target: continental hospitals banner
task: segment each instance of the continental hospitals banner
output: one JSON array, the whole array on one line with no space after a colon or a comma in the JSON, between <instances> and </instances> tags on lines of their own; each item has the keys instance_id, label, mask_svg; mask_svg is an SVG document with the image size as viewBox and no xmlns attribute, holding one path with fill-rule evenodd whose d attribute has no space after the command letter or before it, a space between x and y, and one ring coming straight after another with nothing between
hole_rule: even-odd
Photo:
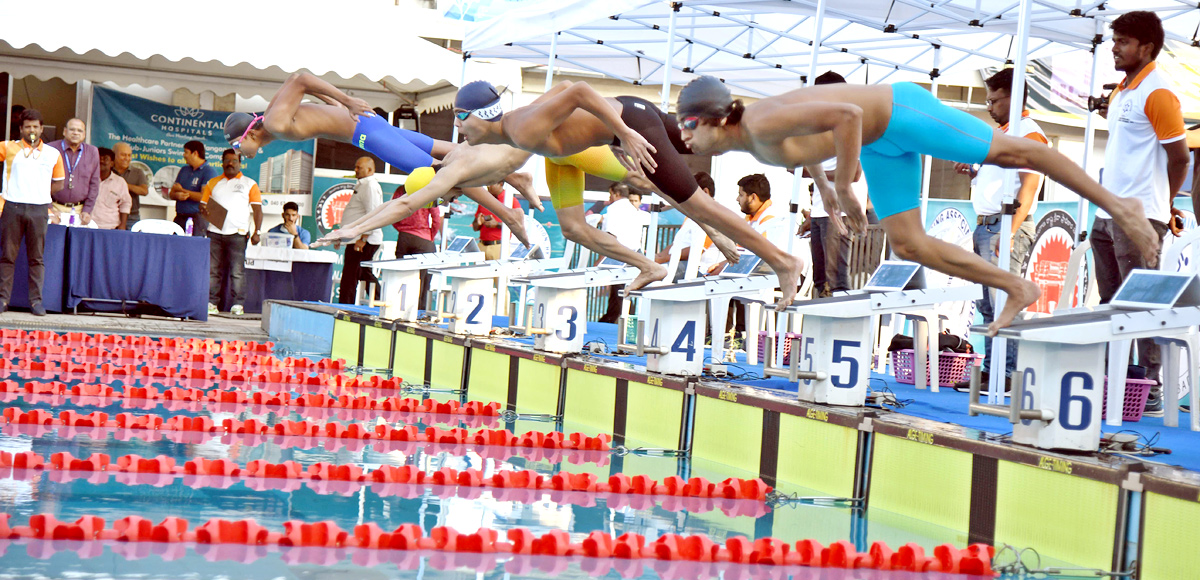
<instances>
[{"instance_id":1,"label":"continental hospitals banner","mask_svg":"<svg viewBox=\"0 0 1200 580\"><path fill-rule=\"evenodd\" d=\"M220 169L222 152L229 147L223 136L223 123L229 112L171 106L102 87L94 87L93 92L92 145L111 148L118 142L128 142L133 152L133 166L143 171L151 181L153 188L165 198L180 168L184 165L183 146L187 141L198 140L205 145L207 162ZM243 174L256 180L262 193L311 196L315 140L300 142L272 142L252 159L243 159ZM301 207L301 215L312 215L312 207Z\"/></svg>"}]
</instances>

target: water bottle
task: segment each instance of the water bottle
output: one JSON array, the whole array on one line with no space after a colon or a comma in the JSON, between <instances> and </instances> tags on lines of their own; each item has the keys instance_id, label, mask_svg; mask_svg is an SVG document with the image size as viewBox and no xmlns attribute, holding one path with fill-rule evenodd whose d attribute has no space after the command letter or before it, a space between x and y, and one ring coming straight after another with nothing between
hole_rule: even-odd
<instances>
[{"instance_id":1,"label":"water bottle","mask_svg":"<svg viewBox=\"0 0 1200 580\"><path fill-rule=\"evenodd\" d=\"M75 224L75 214L76 213L72 212L69 214L68 221L68 225L70 226L74 226Z\"/></svg>"},{"instance_id":2,"label":"water bottle","mask_svg":"<svg viewBox=\"0 0 1200 580\"><path fill-rule=\"evenodd\" d=\"M189 236L193 236L193 218L188 218L186 224L185 232Z\"/></svg>"}]
</instances>

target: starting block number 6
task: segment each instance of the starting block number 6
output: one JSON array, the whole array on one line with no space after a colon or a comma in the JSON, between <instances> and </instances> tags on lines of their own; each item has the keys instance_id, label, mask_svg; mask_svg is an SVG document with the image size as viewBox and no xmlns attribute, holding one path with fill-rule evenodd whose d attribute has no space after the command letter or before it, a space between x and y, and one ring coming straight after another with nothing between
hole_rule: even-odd
<instances>
[{"instance_id":1,"label":"starting block number 6","mask_svg":"<svg viewBox=\"0 0 1200 580\"><path fill-rule=\"evenodd\" d=\"M1073 387L1077 382L1081 391L1094 391L1094 379L1087 373L1075 371L1065 373L1062 378L1059 391L1058 422L1064 430L1079 431L1087 430L1091 423L1092 417L1092 401L1087 394L1073 394ZM1028 368L1023 372L1024 392L1022 403L1022 409L1035 409L1035 402L1032 390L1036 387L1036 374L1033 368ZM1072 406L1077 402L1079 411L1078 420L1073 417ZM1021 420L1022 424L1031 426L1032 420Z\"/></svg>"}]
</instances>

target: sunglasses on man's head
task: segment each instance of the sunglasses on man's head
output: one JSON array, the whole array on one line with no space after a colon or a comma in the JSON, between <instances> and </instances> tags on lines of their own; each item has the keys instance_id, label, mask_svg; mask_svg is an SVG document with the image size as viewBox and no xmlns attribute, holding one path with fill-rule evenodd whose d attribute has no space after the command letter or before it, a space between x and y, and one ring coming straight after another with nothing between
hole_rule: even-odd
<instances>
[{"instance_id":1,"label":"sunglasses on man's head","mask_svg":"<svg viewBox=\"0 0 1200 580\"><path fill-rule=\"evenodd\" d=\"M696 129L699 123L700 119L699 117L692 116L683 119L679 121L679 128L691 131Z\"/></svg>"}]
</instances>

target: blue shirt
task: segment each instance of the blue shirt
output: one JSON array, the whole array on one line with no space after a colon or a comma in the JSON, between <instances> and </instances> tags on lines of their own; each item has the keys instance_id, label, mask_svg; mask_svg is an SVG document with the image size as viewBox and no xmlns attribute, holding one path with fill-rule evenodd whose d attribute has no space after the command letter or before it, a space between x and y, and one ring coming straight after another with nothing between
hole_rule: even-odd
<instances>
[{"instance_id":1,"label":"blue shirt","mask_svg":"<svg viewBox=\"0 0 1200 580\"><path fill-rule=\"evenodd\" d=\"M175 182L186 190L199 192L208 181L221 175L220 171L206 162L196 169L186 164L180 169ZM199 201L187 200L176 201L176 214L194 215L200 212Z\"/></svg>"},{"instance_id":2,"label":"blue shirt","mask_svg":"<svg viewBox=\"0 0 1200 580\"><path fill-rule=\"evenodd\" d=\"M308 246L311 242L311 235L309 231L301 227L297 226L297 232L301 242ZM290 232L285 229L283 223L275 227L270 229L268 233L277 233L290 235Z\"/></svg>"}]
</instances>

